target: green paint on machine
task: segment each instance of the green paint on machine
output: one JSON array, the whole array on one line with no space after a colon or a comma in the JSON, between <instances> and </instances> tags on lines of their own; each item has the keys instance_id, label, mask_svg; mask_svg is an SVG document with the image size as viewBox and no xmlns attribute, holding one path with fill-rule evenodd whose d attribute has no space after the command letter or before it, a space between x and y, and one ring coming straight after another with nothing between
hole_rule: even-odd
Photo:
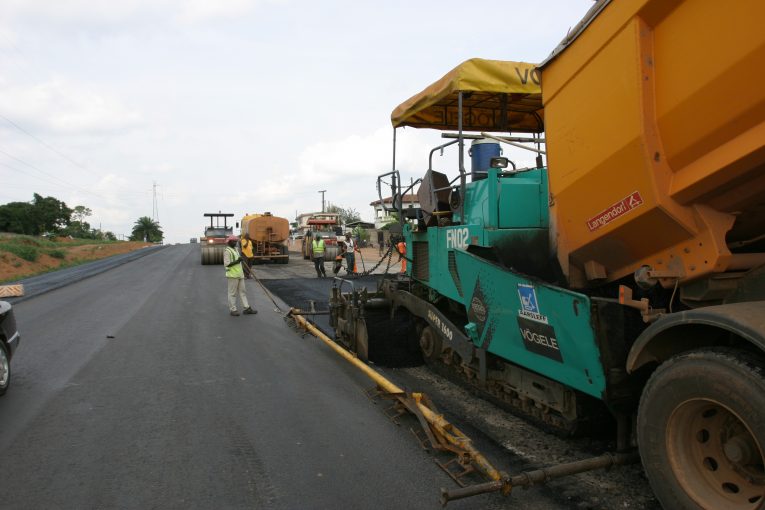
<instances>
[{"instance_id":1,"label":"green paint on machine","mask_svg":"<svg viewBox=\"0 0 765 510\"><path fill-rule=\"evenodd\" d=\"M605 376L591 324L589 297L581 294L531 280L465 251L455 250L456 265L464 288L471 290L462 298L470 321L476 328L477 337L476 345L489 352L595 397L602 398L606 384Z\"/></svg>"}]
</instances>

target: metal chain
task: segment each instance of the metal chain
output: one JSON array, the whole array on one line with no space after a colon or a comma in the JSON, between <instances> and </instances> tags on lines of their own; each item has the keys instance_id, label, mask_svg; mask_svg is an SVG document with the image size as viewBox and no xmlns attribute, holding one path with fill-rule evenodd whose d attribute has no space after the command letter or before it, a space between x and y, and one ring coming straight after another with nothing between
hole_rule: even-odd
<instances>
[{"instance_id":1,"label":"metal chain","mask_svg":"<svg viewBox=\"0 0 765 510\"><path fill-rule=\"evenodd\" d=\"M393 248L394 248L392 242L388 247L388 249L378 262L370 269L360 273L355 273L346 275L346 278L353 279L359 278L371 275L387 258L387 262L384 274L388 274L392 260Z\"/></svg>"}]
</instances>

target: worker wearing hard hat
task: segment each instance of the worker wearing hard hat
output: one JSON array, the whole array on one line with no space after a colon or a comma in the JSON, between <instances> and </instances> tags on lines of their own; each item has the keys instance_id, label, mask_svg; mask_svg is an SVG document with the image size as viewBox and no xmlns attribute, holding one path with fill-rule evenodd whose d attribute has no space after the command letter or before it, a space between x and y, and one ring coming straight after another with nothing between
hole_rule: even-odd
<instances>
[{"instance_id":1,"label":"worker wearing hard hat","mask_svg":"<svg viewBox=\"0 0 765 510\"><path fill-rule=\"evenodd\" d=\"M245 283L244 278L244 271L242 265L242 259L236 249L238 238L237 236L232 235L227 238L227 244L223 256L223 260L228 286L228 302L230 311L230 315L239 317L240 313L237 308L237 294L242 305L244 314L255 314L258 312L251 308L247 300Z\"/></svg>"},{"instance_id":2,"label":"worker wearing hard hat","mask_svg":"<svg viewBox=\"0 0 765 510\"><path fill-rule=\"evenodd\" d=\"M326 277L324 263L325 243L320 234L316 233L312 242L312 255L318 278Z\"/></svg>"}]
</instances>

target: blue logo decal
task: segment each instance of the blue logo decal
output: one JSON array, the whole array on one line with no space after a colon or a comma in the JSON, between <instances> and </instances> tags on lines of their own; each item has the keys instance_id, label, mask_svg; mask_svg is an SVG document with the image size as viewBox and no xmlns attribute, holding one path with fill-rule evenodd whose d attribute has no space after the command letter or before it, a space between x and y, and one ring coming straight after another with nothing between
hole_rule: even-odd
<instances>
[{"instance_id":1,"label":"blue logo decal","mask_svg":"<svg viewBox=\"0 0 765 510\"><path fill-rule=\"evenodd\" d=\"M533 286L525 284L518 284L518 291L522 308L524 311L532 313L538 314L539 312L535 290Z\"/></svg>"},{"instance_id":2,"label":"blue logo decal","mask_svg":"<svg viewBox=\"0 0 765 510\"><path fill-rule=\"evenodd\" d=\"M541 314L538 304L536 293L533 285L518 283L518 291L521 307L517 314L539 322L545 323L549 322L546 316Z\"/></svg>"}]
</instances>

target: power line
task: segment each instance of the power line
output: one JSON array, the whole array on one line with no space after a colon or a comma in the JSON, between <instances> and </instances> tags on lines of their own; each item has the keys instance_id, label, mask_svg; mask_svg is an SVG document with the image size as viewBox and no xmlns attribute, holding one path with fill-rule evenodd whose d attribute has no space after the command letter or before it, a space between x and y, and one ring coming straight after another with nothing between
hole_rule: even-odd
<instances>
[{"instance_id":1,"label":"power line","mask_svg":"<svg viewBox=\"0 0 765 510\"><path fill-rule=\"evenodd\" d=\"M52 146L39 138L5 116L0 113L0 117L17 129L35 140L51 151L67 161L73 165L83 170L89 174L94 173L88 169L75 161Z\"/></svg>"},{"instance_id":2,"label":"power line","mask_svg":"<svg viewBox=\"0 0 765 510\"><path fill-rule=\"evenodd\" d=\"M94 177L95 172L92 171L70 158L46 142L23 128L5 116L0 113L0 117L23 133L27 135L35 140L51 151L67 161L71 164L81 169L87 173L89 177ZM101 196L75 185L72 185L55 177L50 175L28 163L18 158L0 150L4 154L53 178L65 184L100 198L105 198ZM121 190L121 194L129 193L138 194L144 194L148 192L144 191L135 191Z\"/></svg>"},{"instance_id":3,"label":"power line","mask_svg":"<svg viewBox=\"0 0 765 510\"><path fill-rule=\"evenodd\" d=\"M73 184L67 182L55 176L50 174L31 164L19 158L0 149L0 153L5 155L21 163L26 166L35 170L46 176L59 182L62 184L97 197L102 199L106 198L91 191Z\"/></svg>"}]
</instances>

